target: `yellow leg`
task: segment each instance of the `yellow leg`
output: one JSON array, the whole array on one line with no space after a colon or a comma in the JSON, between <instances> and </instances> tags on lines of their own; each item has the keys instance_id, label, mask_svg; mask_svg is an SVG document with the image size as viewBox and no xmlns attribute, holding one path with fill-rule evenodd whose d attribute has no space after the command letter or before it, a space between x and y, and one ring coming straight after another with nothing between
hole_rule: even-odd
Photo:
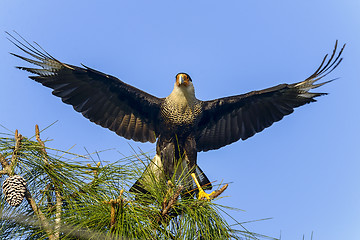
<instances>
[{"instance_id":1,"label":"yellow leg","mask_svg":"<svg viewBox=\"0 0 360 240\"><path fill-rule=\"evenodd\" d=\"M210 195L211 195L216 192L213 192L209 194L205 193L203 189L201 187L196 177L195 173L192 173L191 175L194 181L198 188L199 192L198 199L200 199L207 198L205 199L210 200Z\"/></svg>"}]
</instances>

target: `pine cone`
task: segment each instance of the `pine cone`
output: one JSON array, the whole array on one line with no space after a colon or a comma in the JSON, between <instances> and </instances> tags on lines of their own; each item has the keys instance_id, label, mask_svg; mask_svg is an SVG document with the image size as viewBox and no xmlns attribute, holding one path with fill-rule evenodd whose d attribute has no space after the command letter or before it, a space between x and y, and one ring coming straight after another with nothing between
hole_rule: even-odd
<instances>
[{"instance_id":1,"label":"pine cone","mask_svg":"<svg viewBox=\"0 0 360 240\"><path fill-rule=\"evenodd\" d=\"M12 206L16 206L20 205L25 195L26 189L26 182L24 178L18 175L13 175L15 176L8 177L4 182L2 188L3 188L3 192L6 198L6 201Z\"/></svg>"}]
</instances>

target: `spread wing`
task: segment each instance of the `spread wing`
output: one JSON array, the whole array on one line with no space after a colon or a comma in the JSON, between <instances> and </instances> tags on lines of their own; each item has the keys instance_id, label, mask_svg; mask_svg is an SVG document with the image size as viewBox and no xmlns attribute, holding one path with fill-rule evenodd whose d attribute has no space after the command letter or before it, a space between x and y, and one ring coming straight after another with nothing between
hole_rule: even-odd
<instances>
[{"instance_id":1,"label":"spread wing","mask_svg":"<svg viewBox=\"0 0 360 240\"><path fill-rule=\"evenodd\" d=\"M319 87L331 81L315 83L324 77L337 67L342 60L340 56L345 46L345 44L336 56L337 40L331 57L327 61L327 54L323 60L319 68L309 77L305 80L294 84L283 84L259 91L250 92L246 94L222 98L210 101L203 102L204 109L202 118L199 123L197 134L197 151L207 151L213 149L217 149L234 142L240 139L244 140L270 126L275 122L280 121L284 116L293 112L295 108L311 102L316 102L315 98L326 93L313 93L308 91L310 90Z\"/></svg>"},{"instance_id":2,"label":"spread wing","mask_svg":"<svg viewBox=\"0 0 360 240\"><path fill-rule=\"evenodd\" d=\"M17 67L18 68L36 74L30 78L53 90L53 94L61 98L63 102L72 105L74 109L93 122L111 130L128 139L143 142L155 142L158 134L156 123L162 99L153 96L123 82L115 77L100 72L85 66L81 67L74 66L63 63L54 58L45 51L37 44L38 48L28 42L24 39L20 41L9 34L12 39L8 39L25 53L28 54L30 58L14 54L13 55L35 65L40 66L40 68Z\"/></svg>"}]
</instances>

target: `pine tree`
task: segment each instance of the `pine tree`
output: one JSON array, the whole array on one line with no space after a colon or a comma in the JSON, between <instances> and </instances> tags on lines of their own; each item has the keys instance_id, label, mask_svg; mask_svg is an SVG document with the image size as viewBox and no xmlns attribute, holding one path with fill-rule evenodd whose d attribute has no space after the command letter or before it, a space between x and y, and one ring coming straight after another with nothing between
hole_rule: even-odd
<instances>
[{"instance_id":1,"label":"pine tree","mask_svg":"<svg viewBox=\"0 0 360 240\"><path fill-rule=\"evenodd\" d=\"M148 187L150 194L139 194L135 195L126 191L143 171L143 164L134 164L150 162L148 154L142 153L107 164L103 162L94 163L87 157L46 147L45 142L41 140L38 126L36 126L34 140L24 137L16 131L14 136L3 134L0 138L0 160L2 168L0 172L0 184L4 187L0 199L0 239L47 239L51 240L64 239L265 239L273 239L246 230L239 222L232 227L223 219L222 214L232 208L226 207L216 204L216 200L212 201L199 200L192 197L181 197L184 190L183 185L171 182L165 183L154 179Z\"/></svg>"}]
</instances>

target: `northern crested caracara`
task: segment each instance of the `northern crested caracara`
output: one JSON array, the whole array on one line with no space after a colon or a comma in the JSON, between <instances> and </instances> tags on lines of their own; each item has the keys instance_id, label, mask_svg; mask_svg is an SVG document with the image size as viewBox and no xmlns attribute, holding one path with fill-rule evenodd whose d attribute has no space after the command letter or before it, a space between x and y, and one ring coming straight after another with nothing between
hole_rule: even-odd
<instances>
[{"instance_id":1,"label":"northern crested caracara","mask_svg":"<svg viewBox=\"0 0 360 240\"><path fill-rule=\"evenodd\" d=\"M335 69L342 60L340 57L344 47L337 53L337 41L330 59L325 56L320 66L313 74L303 81L291 84L282 84L259 91L207 101L198 100L195 96L195 92L191 77L185 73L177 73L173 90L167 98L158 98L127 84L115 77L108 75L85 66L79 67L63 63L54 58L42 49L34 46L24 40L20 41L9 34L13 43L33 59L12 53L15 56L41 68L17 67L36 75L30 78L53 90L53 94L61 98L63 102L72 105L74 109L93 122L116 133L120 136L136 141L153 143L157 140L156 149L156 155L141 178L132 186L131 191L146 191L146 181L149 171L166 180L174 176L178 181L181 172L196 173L201 185L211 186L210 182L197 165L197 153L223 147L240 139L244 140L263 130L292 112L295 108L311 102L316 102L315 98L325 94L308 92L331 81L316 83L322 78ZM189 186L192 177L187 177L184 184Z\"/></svg>"}]
</instances>

